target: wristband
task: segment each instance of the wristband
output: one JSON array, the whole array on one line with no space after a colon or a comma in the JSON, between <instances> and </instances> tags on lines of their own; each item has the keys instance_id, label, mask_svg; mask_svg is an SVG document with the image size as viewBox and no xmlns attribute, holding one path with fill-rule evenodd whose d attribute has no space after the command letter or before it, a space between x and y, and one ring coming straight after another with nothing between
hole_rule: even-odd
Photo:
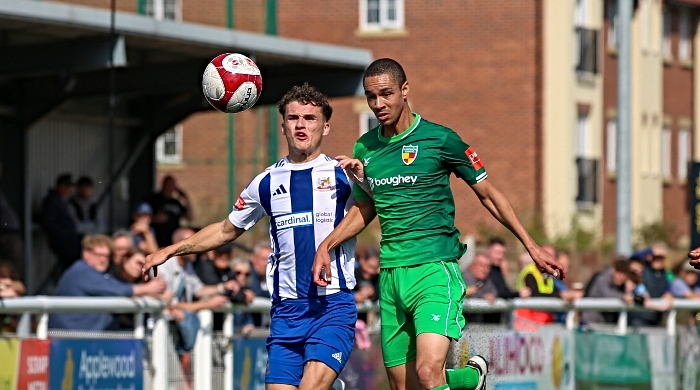
<instances>
[{"instance_id":1,"label":"wristband","mask_svg":"<svg viewBox=\"0 0 700 390\"><path fill-rule=\"evenodd\" d=\"M224 284L225 283L220 283L218 284L217 285L217 290L221 295L225 295L226 294L226 290Z\"/></svg>"}]
</instances>

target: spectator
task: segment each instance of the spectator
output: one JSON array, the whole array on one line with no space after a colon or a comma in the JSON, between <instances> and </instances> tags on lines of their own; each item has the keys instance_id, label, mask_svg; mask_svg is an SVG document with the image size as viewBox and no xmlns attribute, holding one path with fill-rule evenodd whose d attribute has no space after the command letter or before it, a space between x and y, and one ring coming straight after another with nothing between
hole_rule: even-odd
<instances>
[{"instance_id":1,"label":"spectator","mask_svg":"<svg viewBox=\"0 0 700 390\"><path fill-rule=\"evenodd\" d=\"M26 291L23 283L19 279L18 273L12 263L8 261L0 260L0 298L12 298L24 295Z\"/></svg>"},{"instance_id":2,"label":"spectator","mask_svg":"<svg viewBox=\"0 0 700 390\"><path fill-rule=\"evenodd\" d=\"M69 200L69 210L76 224L76 228L79 235L81 237L87 234L94 234L103 233L105 230L98 212L97 206L91 199L94 192L94 184L91 178L86 176L82 176L77 180L75 194Z\"/></svg>"},{"instance_id":3,"label":"spectator","mask_svg":"<svg viewBox=\"0 0 700 390\"><path fill-rule=\"evenodd\" d=\"M245 285L241 285L236 277L236 275L231 267L231 256L234 244L229 243L207 253L209 257L196 262L194 266L196 274L205 285L216 285L234 280L238 290L236 294L229 292L228 298L233 303L251 304L256 294ZM214 320L214 325L215 329L222 329L223 319L223 313L215 313Z\"/></svg>"},{"instance_id":4,"label":"spectator","mask_svg":"<svg viewBox=\"0 0 700 390\"><path fill-rule=\"evenodd\" d=\"M154 295L162 293L166 286L163 280L156 278L147 283L134 285L122 282L107 273L112 247L112 240L106 235L86 235L83 240L82 258L69 267L61 277L56 288L55 295L80 297L95 296L99 297L116 296L128 297L133 296ZM58 313L50 315L49 327L53 328L77 330L93 330L97 331L118 329L115 317L108 313Z\"/></svg>"},{"instance_id":5,"label":"spectator","mask_svg":"<svg viewBox=\"0 0 700 390\"><path fill-rule=\"evenodd\" d=\"M379 248L371 247L364 252L363 256L359 257L359 266L355 270L355 274L356 284L354 289L354 293L356 304L367 302L376 303L379 298L379 266L380 262L379 255ZM358 314L358 319L367 323L372 323L374 319L373 314L363 312Z\"/></svg>"},{"instance_id":6,"label":"spectator","mask_svg":"<svg viewBox=\"0 0 700 390\"><path fill-rule=\"evenodd\" d=\"M23 270L24 260L24 253L22 235L22 228L19 217L16 212L12 207L7 197L0 186L0 258L6 259L10 261L16 271L21 274ZM0 161L0 180L2 177L2 164Z\"/></svg>"},{"instance_id":7,"label":"spectator","mask_svg":"<svg viewBox=\"0 0 700 390\"><path fill-rule=\"evenodd\" d=\"M673 299L670 291L670 284L665 267L665 263L667 252L665 245L660 244L656 244L651 247L651 253L647 255L648 263L642 275L642 279L651 298ZM660 324L662 319L662 312L637 312L634 317L639 317L639 322L651 326L655 326Z\"/></svg>"},{"instance_id":8,"label":"spectator","mask_svg":"<svg viewBox=\"0 0 700 390\"><path fill-rule=\"evenodd\" d=\"M134 239L134 244L138 249L142 251L147 255L153 253L159 249L155 231L151 226L152 210L150 204L143 202L136 205L132 214L133 223L130 227L130 232Z\"/></svg>"},{"instance_id":9,"label":"spectator","mask_svg":"<svg viewBox=\"0 0 700 390\"><path fill-rule=\"evenodd\" d=\"M672 298L665 298L661 303L653 302L645 286L642 282L641 277L637 273L630 271L626 283L626 294L628 297L631 293L634 304L644 307L646 309L658 312L667 311L671 306L673 301ZM649 325L643 317L637 315L645 312L632 312L628 314L628 322L630 326L636 327Z\"/></svg>"},{"instance_id":10,"label":"spectator","mask_svg":"<svg viewBox=\"0 0 700 390\"><path fill-rule=\"evenodd\" d=\"M698 270L688 263L688 260L683 260L678 266L677 277L671 284L670 291L675 298L683 298L696 300L700 300L700 288L696 286L698 279Z\"/></svg>"},{"instance_id":11,"label":"spectator","mask_svg":"<svg viewBox=\"0 0 700 390\"><path fill-rule=\"evenodd\" d=\"M132 253L136 248L133 236L129 231L125 230L119 230L114 232L112 236L114 249L113 265L115 270L121 267L123 261L125 260L129 253Z\"/></svg>"},{"instance_id":12,"label":"spectator","mask_svg":"<svg viewBox=\"0 0 700 390\"><path fill-rule=\"evenodd\" d=\"M131 248L124 255L124 259L113 274L117 279L125 283L132 284L144 284L141 272L144 264L146 256L144 252L140 251L139 249ZM120 313L115 316L119 329L134 329L134 315L130 313ZM148 294L164 301L170 301L172 298L172 294L165 292L161 294Z\"/></svg>"},{"instance_id":13,"label":"spectator","mask_svg":"<svg viewBox=\"0 0 700 390\"><path fill-rule=\"evenodd\" d=\"M172 293L173 297L169 303L167 314L174 320L174 327L173 332L175 339L175 345L188 386L192 376L191 367L190 351L194 348L197 333L200 327L200 323L196 314L199 310L210 309L216 309L224 306L229 300L228 295L239 293L240 287L236 281L232 280L214 285L205 285L196 274L193 263L196 259L196 255L185 255L175 257L174 261L168 261L158 267L158 276L163 278L167 284L167 292ZM196 232L189 228L177 228L170 239L174 244L187 239Z\"/></svg>"},{"instance_id":14,"label":"spectator","mask_svg":"<svg viewBox=\"0 0 700 390\"><path fill-rule=\"evenodd\" d=\"M255 327L253 316L249 312L235 311L234 314L234 331L238 332L245 337L251 334ZM245 258L237 258L232 261L231 265L236 279L241 286L247 286L250 280L251 270L250 262ZM250 289L245 290L250 293L253 298L254 294Z\"/></svg>"},{"instance_id":15,"label":"spectator","mask_svg":"<svg viewBox=\"0 0 700 390\"><path fill-rule=\"evenodd\" d=\"M166 176L162 182L161 191L151 196L148 201L152 208L153 212L153 216L151 225L156 233L156 240L159 245L166 246L172 244L172 236L176 229L180 228L180 220L184 217L187 221L192 222L193 218L192 205L186 193L178 187L175 178L171 176Z\"/></svg>"},{"instance_id":16,"label":"spectator","mask_svg":"<svg viewBox=\"0 0 700 390\"><path fill-rule=\"evenodd\" d=\"M81 251L81 244L77 229L75 222L70 213L67 201L73 195L75 188L70 174L62 174L57 178L55 188L50 190L48 194L43 201L41 215L42 223L47 235L49 246L57 258L57 262L52 271L50 277L55 282L59 279L60 275L75 261L80 257Z\"/></svg>"},{"instance_id":17,"label":"spectator","mask_svg":"<svg viewBox=\"0 0 700 390\"><path fill-rule=\"evenodd\" d=\"M19 279L16 270L10 261L0 260L0 299L15 298L25 294L25 286ZM16 330L18 316L0 314L0 333L5 332L15 332Z\"/></svg>"},{"instance_id":18,"label":"spectator","mask_svg":"<svg viewBox=\"0 0 700 390\"><path fill-rule=\"evenodd\" d=\"M265 242L260 242L255 247L251 259L251 264L253 271L251 275L249 287L254 291L257 297L270 298L270 293L266 281L266 270L269 256L272 254L272 250L269 244Z\"/></svg>"},{"instance_id":19,"label":"spectator","mask_svg":"<svg viewBox=\"0 0 700 390\"><path fill-rule=\"evenodd\" d=\"M498 293L496 286L491 279L491 262L484 252L477 252L474 258L466 270L462 275L467 287L466 292L466 298L478 298L487 300L490 303L494 303ZM501 317L500 313L466 313L467 323L501 323Z\"/></svg>"},{"instance_id":20,"label":"spectator","mask_svg":"<svg viewBox=\"0 0 700 390\"><path fill-rule=\"evenodd\" d=\"M612 267L600 273L590 285L586 297L599 298L616 298L624 300L625 303L629 305L633 303L633 297L631 293L627 293L626 288L626 284L629 272L629 261L624 258L617 258ZM620 314L616 312L604 312L586 311L582 313L581 320L584 324L608 323L616 323Z\"/></svg>"},{"instance_id":21,"label":"spectator","mask_svg":"<svg viewBox=\"0 0 700 390\"><path fill-rule=\"evenodd\" d=\"M176 320L179 336L178 349L180 353L189 352L193 347L199 323L195 313L203 309L215 309L224 306L229 300L228 295L238 293L240 287L236 281L232 280L214 285L205 285L195 273L193 262L197 257L194 255L176 256L175 261L168 261L158 268L158 274L167 284L167 291L174 295L170 303L169 314ZM191 228L179 228L173 233L172 242L176 243L186 239L195 233Z\"/></svg>"},{"instance_id":22,"label":"spectator","mask_svg":"<svg viewBox=\"0 0 700 390\"><path fill-rule=\"evenodd\" d=\"M498 293L496 297L507 299L520 297L519 292L511 290L506 283L505 276L508 272L507 267L507 261L505 257L506 251L505 242L499 237L494 237L490 239L485 252L491 263L491 266L489 278L495 285Z\"/></svg>"},{"instance_id":23,"label":"spectator","mask_svg":"<svg viewBox=\"0 0 700 390\"><path fill-rule=\"evenodd\" d=\"M268 242L259 242L254 248L253 254L251 256L251 267L253 272L251 273L249 285L250 289L257 295L255 296L270 299L270 294L266 280L266 270L269 256L273 253ZM253 315L256 327L265 327L269 325L270 319L269 314L255 313Z\"/></svg>"},{"instance_id":24,"label":"spectator","mask_svg":"<svg viewBox=\"0 0 700 390\"><path fill-rule=\"evenodd\" d=\"M550 297L561 298L561 291L556 287L553 277L547 273L542 273L533 261L527 262L521 256L521 265L526 265L520 272L518 279L517 288L520 290L526 287L529 288L532 297ZM537 311L529 309L517 309L512 313L516 319L516 324L523 327L523 329L535 329L539 325L550 323L554 321L554 314L547 312ZM546 243L542 248L546 251L548 251ZM557 255L550 252L555 258Z\"/></svg>"}]
</instances>

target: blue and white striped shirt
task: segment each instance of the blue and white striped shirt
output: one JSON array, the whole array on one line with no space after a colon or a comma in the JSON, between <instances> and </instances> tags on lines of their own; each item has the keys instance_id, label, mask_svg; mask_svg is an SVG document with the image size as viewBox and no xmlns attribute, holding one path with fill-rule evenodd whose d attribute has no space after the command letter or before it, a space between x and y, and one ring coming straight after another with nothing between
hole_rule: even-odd
<instances>
[{"instance_id":1,"label":"blue and white striped shirt","mask_svg":"<svg viewBox=\"0 0 700 390\"><path fill-rule=\"evenodd\" d=\"M267 270L267 283L271 290L272 301L277 302L287 299L301 299L332 294L342 291L351 291L355 285L354 271L355 267L355 238L348 240L330 253L332 281L328 287L319 287L313 283L311 271L317 247L343 219L354 202L351 183L343 169L336 167L337 161L323 154L312 161L300 164L292 164L286 158L269 167L254 179L241 194L228 219L236 226L247 230L266 215L270 217L270 235L273 252L268 259Z\"/></svg>"}]
</instances>

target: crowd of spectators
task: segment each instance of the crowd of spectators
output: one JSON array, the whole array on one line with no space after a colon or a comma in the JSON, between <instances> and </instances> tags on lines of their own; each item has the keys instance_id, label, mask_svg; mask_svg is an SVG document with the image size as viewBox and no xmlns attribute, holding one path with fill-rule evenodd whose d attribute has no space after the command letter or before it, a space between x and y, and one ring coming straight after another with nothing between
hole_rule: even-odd
<instances>
[{"instance_id":1,"label":"crowd of spectators","mask_svg":"<svg viewBox=\"0 0 700 390\"><path fill-rule=\"evenodd\" d=\"M171 319L178 350L184 353L192 348L199 324L197 312L203 309L217 309L229 303L250 305L256 297L270 299L270 290L266 280L268 259L272 252L269 242L260 242L249 252L239 252L232 243L201 255L177 256L160 267L158 276L145 283L141 276L141 269L148 255L167 245L181 241L194 234L195 230L179 224L192 221L193 213L190 198L171 175L164 178L160 191L133 206L130 224L109 236L93 198L94 184L90 177L84 176L73 182L71 174L61 174L43 201L41 220L57 262L51 273L55 286L53 294L59 296L150 296L167 302L166 315ZM628 312L628 323L633 326L656 326L662 323L663 313L670 308L673 298L700 299L700 283L697 272L683 258L669 273L668 266L668 249L659 243L627 257L615 258L609 266L594 274L585 284L560 280L538 270L527 251L517 255L518 262L508 262L508 249L503 239L494 237L473 254L471 263L463 267L466 299L482 299L491 305L498 299L541 297L560 298L569 303L582 297L620 299L629 305L639 305L649 310ZM355 298L357 305L377 304L379 298L379 247L368 247L357 251ZM59 313L50 315L49 326L56 329L89 330L133 329L134 325L132 315ZM526 329L553 322L564 322L564 314L518 308L512 315L497 313L467 313L468 323L504 323L511 319L517 328ZM26 294L13 261L2 261L0 265L0 298L12 298ZM249 335L255 328L269 326L270 315L235 311L234 328L243 335ZM619 313L586 311L578 317L583 326L617 322ZM379 313L361 311L358 317L358 330L379 328ZM541 247L555 256L567 272L571 261L570 254L545 243ZM218 312L214 318L215 329L221 329L224 316ZM0 215L12 227L13 217L5 212ZM4 316L0 325L11 326L11 320ZM6 203L0 193L0 206Z\"/></svg>"}]
</instances>

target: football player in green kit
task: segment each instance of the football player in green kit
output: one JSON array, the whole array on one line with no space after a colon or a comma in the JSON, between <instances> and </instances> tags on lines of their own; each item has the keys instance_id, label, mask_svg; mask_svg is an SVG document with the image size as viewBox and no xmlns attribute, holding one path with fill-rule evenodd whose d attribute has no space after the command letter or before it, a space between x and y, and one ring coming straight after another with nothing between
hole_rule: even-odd
<instances>
[{"instance_id":1,"label":"football player in green kit","mask_svg":"<svg viewBox=\"0 0 700 390\"><path fill-rule=\"evenodd\" d=\"M462 308L466 287L459 269L458 260L467 249L459 240L460 233L454 226L455 205L448 178L453 173L466 182L493 216L516 235L543 271L563 278L563 271L555 258L540 248L526 231L506 197L488 181L484 165L475 151L450 129L428 121L411 111L408 102L409 85L401 65L392 59L378 59L366 69L363 80L366 99L381 125L361 137L354 146L353 159L341 158L341 167L364 165L364 177L356 177L354 194L356 203L335 229L318 247L312 272L314 280L319 286L326 286L331 279L329 252L360 232L378 214L382 233L380 257L380 287L381 334L383 357L392 390L421 389L484 389L488 365L484 358L478 355L472 357L465 368L446 370L445 363L451 339L460 339L465 324Z\"/></svg>"}]
</instances>

